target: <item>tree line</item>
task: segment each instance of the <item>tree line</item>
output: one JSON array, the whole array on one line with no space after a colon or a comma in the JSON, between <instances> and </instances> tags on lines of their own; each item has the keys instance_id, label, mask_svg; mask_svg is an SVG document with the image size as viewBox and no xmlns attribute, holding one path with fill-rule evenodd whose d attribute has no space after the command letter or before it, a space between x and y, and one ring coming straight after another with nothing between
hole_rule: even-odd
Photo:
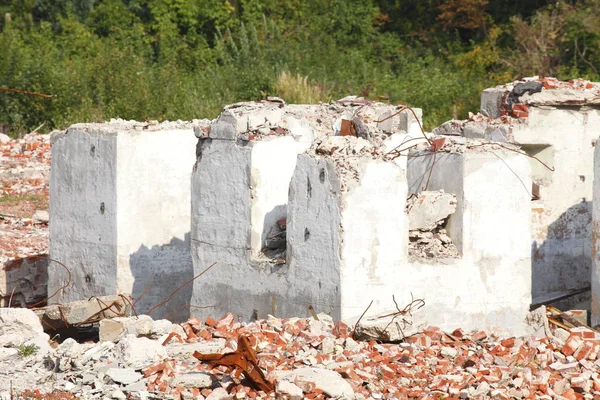
<instances>
[{"instance_id":1,"label":"tree line","mask_svg":"<svg viewBox=\"0 0 600 400\"><path fill-rule=\"evenodd\" d=\"M43 124L46 131L78 122L107 120L111 118L172 120L216 117L224 104L279 95L289 102L325 102L354 93L372 99L424 108L425 126L429 129L452 117L463 117L478 110L481 89L525 76L538 75L600 80L600 0L555 2L543 0L423 0L415 1L393 0L0 0L0 87L54 95L48 98L0 90L0 130L17 137Z\"/></svg>"}]
</instances>

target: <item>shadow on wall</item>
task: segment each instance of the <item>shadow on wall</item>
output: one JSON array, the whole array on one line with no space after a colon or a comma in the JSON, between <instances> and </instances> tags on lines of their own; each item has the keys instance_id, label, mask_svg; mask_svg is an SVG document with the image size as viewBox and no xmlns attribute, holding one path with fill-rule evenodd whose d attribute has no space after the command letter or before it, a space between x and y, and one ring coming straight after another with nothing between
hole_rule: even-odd
<instances>
[{"instance_id":1,"label":"shadow on wall","mask_svg":"<svg viewBox=\"0 0 600 400\"><path fill-rule=\"evenodd\" d=\"M134 281L131 295L136 302L135 309L140 314L147 314L151 309L150 316L155 319L165 318L176 322L188 320L190 313L190 302L192 294L193 285L190 281L194 276L190 247L190 232L185 234L184 240L174 238L167 244L148 247L142 246L134 253L130 255L130 267ZM172 298L168 302L152 310L157 305L168 300L172 294ZM190 282L175 293L172 293L186 282Z\"/></svg>"},{"instance_id":2,"label":"shadow on wall","mask_svg":"<svg viewBox=\"0 0 600 400\"><path fill-rule=\"evenodd\" d=\"M590 309L590 294L592 229L592 201L583 201L572 206L557 219L549 225L547 237L540 247L536 241L532 241L532 307L542 304L551 304L562 310L578 308Z\"/></svg>"}]
</instances>

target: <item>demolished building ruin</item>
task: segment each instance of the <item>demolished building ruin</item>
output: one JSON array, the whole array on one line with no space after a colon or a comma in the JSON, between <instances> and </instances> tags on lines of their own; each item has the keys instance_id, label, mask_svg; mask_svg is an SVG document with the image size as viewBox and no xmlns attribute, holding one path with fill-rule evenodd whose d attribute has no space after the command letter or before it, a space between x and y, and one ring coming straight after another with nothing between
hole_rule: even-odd
<instances>
[{"instance_id":1,"label":"demolished building ruin","mask_svg":"<svg viewBox=\"0 0 600 400\"><path fill-rule=\"evenodd\" d=\"M532 176L533 184L530 190L532 201L532 304L540 304L554 302L568 308L590 302L590 277L592 261L592 230L593 166L596 141L600 134L600 85L580 79L567 82L559 81L553 78L529 78L519 81L484 90L481 99L481 112L464 121L451 121L438 128L437 132L444 135L454 135L516 145L531 157Z\"/></svg>"},{"instance_id":2,"label":"demolished building ruin","mask_svg":"<svg viewBox=\"0 0 600 400\"><path fill-rule=\"evenodd\" d=\"M432 322L444 326L458 320L473 322L469 327L516 330L532 302L558 291L576 289L591 264L591 227L588 205L568 202L591 197L590 160L583 156L576 168L565 168L566 159L595 134L594 84L579 81L569 84L540 79L530 79L483 92L481 109L490 116L474 115L468 120L446 124L425 137L420 128L420 111L351 97L323 105L288 105L278 99L229 105L216 120L160 124L119 121L103 124L79 124L54 137L53 152L51 222L51 258L70 266L71 282L59 264L50 262L49 293L60 292L53 302L82 299L92 295L131 293L136 298L144 295L138 305L141 312L148 311L175 288L185 285L168 307L185 318L188 312L200 317L232 311L248 320L268 315L308 315L308 305L351 323L366 308L366 298L375 300L373 311L383 310L391 295L427 297L439 311L452 304L451 311L431 313ZM438 219L434 228L411 229L410 223L417 220L404 212L409 198L433 199L438 189L455 198L455 210ZM567 276L547 284L535 279L544 269L539 246L559 255L546 258L564 267L549 267L546 279ZM483 318L478 310L487 298L494 298L499 308ZM565 129L575 130L582 140L565 141L560 134ZM476 290L468 301L452 293L462 287ZM554 193L568 181L575 186L558 201ZM189 281L214 262L218 264L204 279ZM552 215L570 210L575 213L549 224ZM504 296L506 286L514 288L517 280L516 295ZM566 273L564 265L575 266L575 273ZM169 314L166 308L155 310L157 316ZM541 145L547 151L533 152ZM131 182L147 182L139 187Z\"/></svg>"},{"instance_id":3,"label":"demolished building ruin","mask_svg":"<svg viewBox=\"0 0 600 400\"><path fill-rule=\"evenodd\" d=\"M110 216L122 228L111 243L121 252L116 276L108 279L125 284L100 293L117 292L142 294L145 284L158 279L157 270L143 266L132 291L133 254L142 246L171 246L174 254L147 255L159 263L172 262L190 246L192 263L185 261L188 280L216 261L218 265L204 279L194 280L192 290L183 291L175 308L190 304L192 315L199 317L233 312L247 320L273 315L307 315L308 305L348 322L356 320L366 306L365 297L375 301L373 311L380 311L393 293L407 301L411 295L428 298L433 303L430 321L443 327L461 320L464 328L480 328L518 333L531 303L558 291L578 289L591 265L589 206L577 202L591 198L591 158L582 160L576 169L563 167L569 154L579 150L596 133L595 110L587 95L597 86L550 87L551 81L530 80L483 92L481 109L496 119L477 115L467 121L448 123L427 136L420 129L420 111L349 97L333 103L314 105L289 105L279 100L239 103L226 107L217 119L181 129L181 148L170 142L167 154L166 135L156 141L153 149L165 160L176 159L181 171L154 185L152 204L173 204L173 194L182 191L191 172L190 217L183 210L175 220L160 220L165 237L148 245L137 236L134 246L127 249L126 232L138 234L156 226L141 217L125 216L124 199L140 200L140 195L125 182L107 180L100 186L110 188L112 198L121 198L120 210ZM456 198L455 210L446 214L432 229L409 230L411 218L404 212L408 197L440 190ZM112 125L73 126L59 141L66 150L96 132L120 131L120 152L127 152L129 141L169 129L156 126L137 128ZM153 171L144 157L128 163L117 162L108 169L121 177L127 171ZM180 239L181 251L168 244L168 230L175 226L184 227L184 219L190 218L189 238ZM155 287L152 295L145 294L142 311L166 296L165 286ZM51 255L62 261L72 240L67 237L61 250L58 236ZM186 282L182 272L169 267L173 289ZM567 262L573 265L573 256L581 261L568 279L561 279ZM574 189L557 201L555 192L568 181ZM570 141L560 134L568 126L582 140ZM76 273L75 287L81 287L90 271ZM180 156L190 152L195 148L194 171L185 170L194 161ZM63 168L56 159L56 188L66 179L58 175ZM575 213L553 224L549 221L567 211ZM545 258L538 247L543 245L556 254ZM466 299L455 293L463 288L472 294ZM49 286L57 288L64 284L64 275ZM73 150L69 163L80 157L84 154ZM171 186L163 196L157 186ZM58 218L57 229L65 219L51 209ZM60 192L74 193L66 184ZM488 298L495 299L496 308L489 306ZM104 260L107 266L115 264L110 257ZM479 310L484 304L488 311L483 316ZM81 292L65 299L82 297Z\"/></svg>"},{"instance_id":4,"label":"demolished building ruin","mask_svg":"<svg viewBox=\"0 0 600 400\"><path fill-rule=\"evenodd\" d=\"M88 393L95 398L144 398L223 398L266 397L264 389L286 396L366 398L417 397L439 394L469 397L575 397L600 390L597 333L584 326L585 316L541 308L528 315L531 304L579 291L594 258L591 286L598 292L598 253L590 211L591 194L592 172L588 140L598 133L598 85L585 81L564 82L533 78L483 92L482 112L465 121L452 121L425 135L420 128L421 111L351 97L323 105L288 105L278 99L229 105L216 120L154 124L119 120L101 124L79 124L54 136L51 187L49 281L50 306L36 310L46 331L57 332L57 326L99 325L100 344L80 344L68 339L54 350L35 323L20 345L40 344L40 355L25 361L14 347L2 349L11 372L36 381L40 388ZM44 279L44 267L33 264L25 259L2 271L13 286L24 280ZM264 371L262 392L247 369L242 378L228 368L239 364L239 357L256 358L249 366ZM37 287L11 299L21 306L45 300ZM196 317L178 325L151 317L186 320L190 313ZM531 332L533 325L539 337L512 338ZM47 374L52 361L57 386ZM402 341L398 344L378 344L367 340ZM598 316L593 293L592 321Z\"/></svg>"}]
</instances>

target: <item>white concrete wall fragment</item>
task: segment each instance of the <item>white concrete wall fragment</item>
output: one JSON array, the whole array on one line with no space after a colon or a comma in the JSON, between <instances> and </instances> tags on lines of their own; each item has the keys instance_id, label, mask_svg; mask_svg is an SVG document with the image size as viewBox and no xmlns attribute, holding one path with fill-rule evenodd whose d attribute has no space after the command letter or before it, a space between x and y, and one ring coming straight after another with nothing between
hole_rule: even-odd
<instances>
[{"instance_id":1,"label":"white concrete wall fragment","mask_svg":"<svg viewBox=\"0 0 600 400\"><path fill-rule=\"evenodd\" d=\"M260 257L265 235L270 225L286 215L288 192L292 173L295 167L297 154L306 146L289 135L262 141L203 140L200 146L200 152L192 177L192 253L196 275L213 263L218 263L208 274L206 278L195 281L191 305L216 307L191 312L197 316L213 315L219 316L231 311L247 319L264 317L268 314L287 315L305 315L307 311L301 300L292 297L302 297L280 277L286 271L280 271L283 267L274 265Z\"/></svg>"},{"instance_id":2,"label":"white concrete wall fragment","mask_svg":"<svg viewBox=\"0 0 600 400\"><path fill-rule=\"evenodd\" d=\"M456 196L451 193L446 193L442 190L438 191L422 191L409 201L408 209L409 229L412 230L416 229L427 230L431 230L438 226L444 220L456 210Z\"/></svg>"},{"instance_id":3,"label":"white concrete wall fragment","mask_svg":"<svg viewBox=\"0 0 600 400\"><path fill-rule=\"evenodd\" d=\"M448 232L463 255L460 260L449 260L444 264L429 264L415 263L407 265L403 271L405 287L409 288L414 297L426 299L425 311L431 324L449 328L461 326L465 329L481 328L500 333L521 334L525 332L523 323L531 302L531 264L529 243L531 232L530 187L531 183L529 161L525 156L502 150L487 151L468 151L462 154L450 154L438 153L433 165L433 156L410 158L408 168L409 192L420 192L429 179L429 190L443 190L457 194L457 211L449 217ZM405 305L411 298L405 294L398 302Z\"/></svg>"},{"instance_id":4,"label":"white concrete wall fragment","mask_svg":"<svg viewBox=\"0 0 600 400\"><path fill-rule=\"evenodd\" d=\"M592 236L592 257L591 280L592 299L591 302L591 326L595 326L600 325L600 146L596 146L594 154L594 178L593 189L596 199L592 204L593 209Z\"/></svg>"},{"instance_id":5,"label":"white concrete wall fragment","mask_svg":"<svg viewBox=\"0 0 600 400\"><path fill-rule=\"evenodd\" d=\"M533 216L532 256L533 264L533 289L534 303L557 297L569 291L586 288L589 284L592 255L592 206L594 173L593 169L595 142L600 132L600 110L593 108L559 108L551 106L531 106L527 123L513 129L514 141L523 145L523 149L537 157L554 171L550 170L536 160L531 160L534 182L538 185L539 199L532 202ZM565 307L572 306L583 298L579 297L563 302Z\"/></svg>"},{"instance_id":6,"label":"white concrete wall fragment","mask_svg":"<svg viewBox=\"0 0 600 400\"><path fill-rule=\"evenodd\" d=\"M81 124L72 126L67 133L56 138L52 148L53 156L50 189L50 256L65 264L71 273L72 282L55 301L62 302L89 298L91 296L131 293L136 299L150 286L136 307L139 312L144 312L168 297L171 292L193 276L189 245L190 219L190 198L189 181L195 157L195 140L192 123L166 123L155 125L123 121L101 124ZM69 280L65 269L54 262L50 267L49 291L53 293ZM154 317L163 316L189 302L191 288L178 293L166 308L155 310Z\"/></svg>"}]
</instances>

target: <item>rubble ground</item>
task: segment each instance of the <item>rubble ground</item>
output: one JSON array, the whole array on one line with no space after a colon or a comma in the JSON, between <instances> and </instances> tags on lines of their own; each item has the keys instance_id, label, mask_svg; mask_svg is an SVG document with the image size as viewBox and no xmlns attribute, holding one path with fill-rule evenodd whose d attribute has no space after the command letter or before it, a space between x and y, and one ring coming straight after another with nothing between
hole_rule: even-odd
<instances>
[{"instance_id":1,"label":"rubble ground","mask_svg":"<svg viewBox=\"0 0 600 400\"><path fill-rule=\"evenodd\" d=\"M7 322L12 318L23 322L0 329L0 340L6 347L0 349L0 398L7 399L28 389L27 397L51 392L76 395L62 398L109 399L327 399L488 399L600 399L600 334L586 327L557 328L544 337L498 338L483 332L464 333L460 328L448 333L430 325L398 343L354 340L352 329L342 322L335 323L324 313L311 318L269 318L241 324L231 312L219 320L209 318L205 321L191 319L179 325L165 320L154 321L148 316L116 318L106 326L100 325L100 342L79 343L70 338L59 344L49 340L30 309L0 309L0 321ZM275 390L267 393L257 388L257 384L231 367L214 362L201 362L192 355L200 354L205 359L218 359L213 354L234 353L240 337L244 337L267 381ZM31 355L21 349L32 344L37 346ZM543 307L536 315L544 317Z\"/></svg>"},{"instance_id":2,"label":"rubble ground","mask_svg":"<svg viewBox=\"0 0 600 400\"><path fill-rule=\"evenodd\" d=\"M33 133L19 139L11 139L7 137L0 137L0 265L12 259L23 258L34 255L47 253L48 245L48 230L46 218L33 218L37 211L48 211L48 178L50 167L50 135L40 135Z\"/></svg>"}]
</instances>

